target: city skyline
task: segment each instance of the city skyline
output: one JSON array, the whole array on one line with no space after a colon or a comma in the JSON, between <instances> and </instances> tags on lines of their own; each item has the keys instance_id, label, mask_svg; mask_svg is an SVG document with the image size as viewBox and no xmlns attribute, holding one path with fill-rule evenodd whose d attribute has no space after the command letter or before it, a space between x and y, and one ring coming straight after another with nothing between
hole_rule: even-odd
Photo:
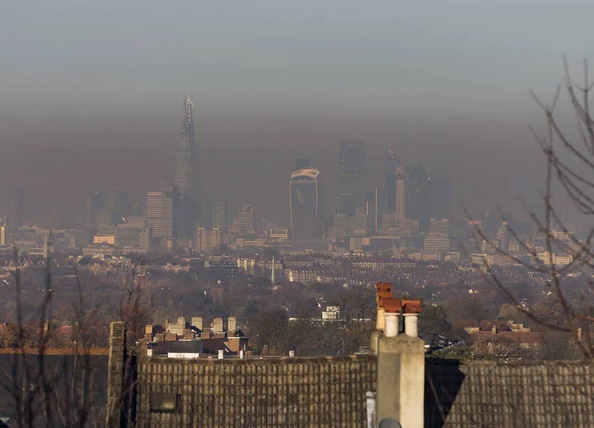
<instances>
[{"instance_id":1,"label":"city skyline","mask_svg":"<svg viewBox=\"0 0 594 428\"><path fill-rule=\"evenodd\" d=\"M403 426L407 428L478 425L525 426L540 424L590 425L594 409L594 248L594 118L590 104L594 83L587 59L592 53L594 3L584 0L537 3L527 0L453 1L341 0L286 2L263 0L214 2L53 0L39 3L7 2L0 17L0 200L0 367L0 426L261 426Z\"/></svg>"},{"instance_id":2,"label":"city skyline","mask_svg":"<svg viewBox=\"0 0 594 428\"><path fill-rule=\"evenodd\" d=\"M233 201L244 195L268 217L278 221L289 213L285 205L282 210L259 199L263 193L279 197L287 192L280 182L295 157L317 157L326 176L334 176L334 142L353 136L366 140L368 160L381 157L390 143L408 165L420 161L437 176L448 176L453 182L455 209L461 202L478 211L500 205L522 212L516 193L535 209L541 187L538 150L528 126L542 124L538 109L527 92L531 89L544 100L550 99L563 74L562 55L567 54L571 70L579 70L581 59L590 56L588 12L594 7L587 2L572 2L572 8L548 3L536 9L529 1L483 4L467 1L402 4L378 0L372 8L350 1L296 7L260 1L249 4L146 4L135 7L110 1L82 6L65 0L31 9L19 3L7 5L0 19L0 31L6 40L19 41L0 47L4 64L0 127L4 153L0 160L0 203L8 203L19 185L27 189L29 214L41 217L44 211L74 212L75 202L94 189L107 189L128 181L131 195L138 197L163 176L174 177L175 153L179 140L179 107L177 94L191 93L198 101L194 107L201 151L210 161L199 166L205 175L203 198L220 197ZM263 177L234 173L229 165L250 164L250 171L269 171L274 183L266 183Z\"/></svg>"}]
</instances>

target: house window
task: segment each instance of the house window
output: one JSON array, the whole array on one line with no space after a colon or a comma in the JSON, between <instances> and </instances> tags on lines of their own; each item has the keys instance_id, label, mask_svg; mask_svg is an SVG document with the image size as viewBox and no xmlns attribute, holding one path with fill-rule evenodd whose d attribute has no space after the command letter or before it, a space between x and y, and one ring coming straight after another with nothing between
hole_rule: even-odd
<instances>
[{"instance_id":1,"label":"house window","mask_svg":"<svg viewBox=\"0 0 594 428\"><path fill-rule=\"evenodd\" d=\"M175 411L177 407L178 399L178 395L173 393L162 393L154 393L151 395L150 408L150 412L157 412L170 413Z\"/></svg>"}]
</instances>

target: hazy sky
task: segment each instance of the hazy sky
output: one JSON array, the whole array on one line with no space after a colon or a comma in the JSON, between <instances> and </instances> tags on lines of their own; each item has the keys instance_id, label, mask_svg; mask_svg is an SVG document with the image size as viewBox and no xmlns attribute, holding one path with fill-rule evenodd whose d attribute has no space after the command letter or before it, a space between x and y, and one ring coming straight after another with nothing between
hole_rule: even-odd
<instances>
[{"instance_id":1,"label":"hazy sky","mask_svg":"<svg viewBox=\"0 0 594 428\"><path fill-rule=\"evenodd\" d=\"M534 145L528 133L528 124L539 119L538 110L527 94L530 87L547 99L562 76L562 57L564 53L577 68L583 58L592 57L594 2L588 1L295 1L47 1L2 2L0 17L0 143L5 148L0 163L1 192L24 184L30 204L72 200L91 190L118 184L138 192L157 187L161 175L171 174L184 92L195 100L198 145L213 158L204 161L206 193L261 198L262 190L279 197L284 190L285 172L298 156L318 157L329 176L337 161L340 138L361 137L368 141L370 160L390 143L409 162L422 161L438 174L449 175L462 186L470 179L476 185L458 188L454 196L492 200L474 174L483 174L484 184L493 185L502 202L512 193L534 183ZM246 168L264 171L260 157L269 163L269 174L246 181L240 178ZM281 221L285 208L280 211L262 207ZM369 164L371 177L375 175L382 165Z\"/></svg>"}]
</instances>

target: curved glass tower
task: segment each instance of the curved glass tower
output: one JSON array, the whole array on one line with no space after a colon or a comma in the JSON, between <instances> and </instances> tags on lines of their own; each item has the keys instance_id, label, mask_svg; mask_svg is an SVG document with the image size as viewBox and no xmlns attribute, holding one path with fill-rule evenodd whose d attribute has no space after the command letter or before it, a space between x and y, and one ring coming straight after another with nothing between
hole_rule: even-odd
<instances>
[{"instance_id":1,"label":"curved glass tower","mask_svg":"<svg viewBox=\"0 0 594 428\"><path fill-rule=\"evenodd\" d=\"M319 197L318 182L319 170L310 168L295 171L291 174L289 186L291 233L293 242L305 239L314 239L318 237L319 225Z\"/></svg>"}]
</instances>

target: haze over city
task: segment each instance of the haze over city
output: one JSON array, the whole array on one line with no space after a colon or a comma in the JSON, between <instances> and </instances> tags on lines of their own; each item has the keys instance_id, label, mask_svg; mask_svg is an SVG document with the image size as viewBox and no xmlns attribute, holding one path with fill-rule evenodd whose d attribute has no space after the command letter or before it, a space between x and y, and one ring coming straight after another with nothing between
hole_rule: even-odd
<instances>
[{"instance_id":1,"label":"haze over city","mask_svg":"<svg viewBox=\"0 0 594 428\"><path fill-rule=\"evenodd\" d=\"M185 93L193 98L203 196L226 197L234 208L243 203L255 203L262 216L284 225L288 219L287 183L296 157L307 157L321 171L325 186L335 187L340 140L358 138L365 139L369 186L383 181L383 157L389 145L408 164L423 163L431 174L451 179L453 207L462 202L475 209L517 209L516 193L534 204L533 190L541 187L540 151L529 132L529 123L541 124L542 118L527 89L550 99L562 75L562 54L575 64L588 55L594 31L586 18L594 9L589 2L534 4L530 2L424 2L420 4L381 2L363 4L356 2L256 2L242 3L78 2L61 1L36 4L6 4L0 17L0 36L11 43L0 45L0 84L1 200L7 204L19 185L26 189L27 217L38 219L52 212L81 212L87 192L123 186L139 200L165 176L173 176L179 135L180 105Z\"/></svg>"},{"instance_id":2,"label":"haze over city","mask_svg":"<svg viewBox=\"0 0 594 428\"><path fill-rule=\"evenodd\" d=\"M381 428L594 426L594 118L590 109L594 1L460 0L185 1L179 0L27 0L2 4L0 12L0 427L354 427Z\"/></svg>"}]
</instances>

